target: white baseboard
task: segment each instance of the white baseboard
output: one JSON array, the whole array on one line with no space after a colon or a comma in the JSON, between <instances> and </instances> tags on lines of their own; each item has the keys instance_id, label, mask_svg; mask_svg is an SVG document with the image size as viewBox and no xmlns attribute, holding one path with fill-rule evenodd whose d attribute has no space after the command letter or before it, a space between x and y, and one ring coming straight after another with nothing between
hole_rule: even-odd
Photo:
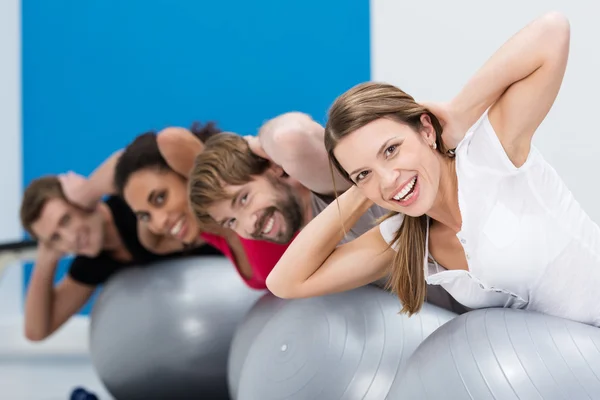
<instances>
[{"instance_id":1,"label":"white baseboard","mask_svg":"<svg viewBox=\"0 0 600 400\"><path fill-rule=\"evenodd\" d=\"M0 356L39 355L89 355L89 318L82 316L76 316L72 318L56 332L52 336L41 342L32 342L25 338L23 331L23 316L8 318L1 318L0 323Z\"/></svg>"}]
</instances>

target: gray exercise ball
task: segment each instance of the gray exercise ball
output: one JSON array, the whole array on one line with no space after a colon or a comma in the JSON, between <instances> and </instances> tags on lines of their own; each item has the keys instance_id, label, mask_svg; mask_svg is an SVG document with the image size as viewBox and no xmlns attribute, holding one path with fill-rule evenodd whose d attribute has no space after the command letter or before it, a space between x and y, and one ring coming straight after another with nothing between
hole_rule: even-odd
<instances>
[{"instance_id":1,"label":"gray exercise ball","mask_svg":"<svg viewBox=\"0 0 600 400\"><path fill-rule=\"evenodd\" d=\"M100 378L112 395L119 399L135 400L140 399L229 399L227 387L227 361L230 344L236 328L253 304L265 292L251 290L243 283L238 273L226 258L214 256L171 259L142 268L129 268L111 278L96 301L91 317L90 344L92 360Z\"/></svg>"},{"instance_id":2,"label":"gray exercise ball","mask_svg":"<svg viewBox=\"0 0 600 400\"><path fill-rule=\"evenodd\" d=\"M256 337L260 334L267 324L268 320L272 318L276 313L287 301L276 297L270 293L267 293L257 301L238 327L232 341L228 363L228 382L230 395L234 399L238 399L238 386L241 373L249 351Z\"/></svg>"},{"instance_id":3,"label":"gray exercise ball","mask_svg":"<svg viewBox=\"0 0 600 400\"><path fill-rule=\"evenodd\" d=\"M413 354L402 377L398 380L390 392L389 399L423 400L428 399L481 399L542 399L547 400L600 399L600 329L587 325L551 316L514 309L486 309L469 312L444 325L426 339Z\"/></svg>"},{"instance_id":4,"label":"gray exercise ball","mask_svg":"<svg viewBox=\"0 0 600 400\"><path fill-rule=\"evenodd\" d=\"M420 313L411 317L398 314L401 308L397 296L372 286L367 286L355 290L328 296L287 301L268 320L248 351L239 381L238 400L259 400L282 399L295 400L318 399L348 399L381 400L386 396L398 371L402 369L407 359L423 340L441 325L455 317L453 313L426 303Z\"/></svg>"}]
</instances>

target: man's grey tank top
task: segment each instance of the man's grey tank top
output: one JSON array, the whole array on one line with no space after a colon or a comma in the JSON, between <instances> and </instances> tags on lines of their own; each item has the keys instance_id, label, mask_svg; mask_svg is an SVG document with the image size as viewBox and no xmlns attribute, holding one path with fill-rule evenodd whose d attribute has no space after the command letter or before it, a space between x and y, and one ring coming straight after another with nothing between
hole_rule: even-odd
<instances>
[{"instance_id":1,"label":"man's grey tank top","mask_svg":"<svg viewBox=\"0 0 600 400\"><path fill-rule=\"evenodd\" d=\"M389 214L389 211L376 205L373 205L363 214L353 227L346 227L347 233L344 239L339 243L342 244L351 241L357 238L368 231L372 228L377 225L377 220L385 215ZM335 201L335 197L331 196L326 196L318 194L312 193L312 204L313 216L320 214L329 204Z\"/></svg>"}]
</instances>

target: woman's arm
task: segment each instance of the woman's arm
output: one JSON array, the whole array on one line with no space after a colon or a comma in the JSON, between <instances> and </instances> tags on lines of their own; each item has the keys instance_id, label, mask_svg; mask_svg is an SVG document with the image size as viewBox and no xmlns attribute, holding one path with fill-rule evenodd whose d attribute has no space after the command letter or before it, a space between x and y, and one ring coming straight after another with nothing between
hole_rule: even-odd
<instances>
[{"instance_id":1,"label":"woman's arm","mask_svg":"<svg viewBox=\"0 0 600 400\"><path fill-rule=\"evenodd\" d=\"M160 152L172 169L184 177L188 177L190 172L193 167L195 157L204 150L204 144L188 129L177 127L170 127L162 130L157 136L157 141Z\"/></svg>"},{"instance_id":2,"label":"woman's arm","mask_svg":"<svg viewBox=\"0 0 600 400\"><path fill-rule=\"evenodd\" d=\"M535 132L551 108L558 94L565 72L568 58L570 37L570 28L568 20L562 15L554 13L546 16L530 25L531 29L531 39L537 42L535 57L529 66L531 70L525 77L512 83L491 108L488 115L490 122L494 129L508 156L516 167L521 166L526 160L529 153L532 139Z\"/></svg>"},{"instance_id":3,"label":"woman's arm","mask_svg":"<svg viewBox=\"0 0 600 400\"><path fill-rule=\"evenodd\" d=\"M338 198L338 202L333 202L304 228L290 245L267 279L267 286L276 296L284 298L299 298L317 296L344 291L359 287L385 277L394 256L394 252L383 239L377 226L353 241L337 247L338 243L344 236L340 215L346 228L351 228L367 210L371 204L354 185Z\"/></svg>"},{"instance_id":4,"label":"woman's arm","mask_svg":"<svg viewBox=\"0 0 600 400\"><path fill-rule=\"evenodd\" d=\"M565 17L554 12L546 14L532 22L507 41L466 84L448 105L446 117L450 120L450 131L444 130L444 140L450 148L456 147L466 132L491 105L495 104L488 115L506 150L515 154L517 162L520 154L527 154L532 135L549 110L558 92L565 71L569 46L569 24Z\"/></svg>"},{"instance_id":5,"label":"woman's arm","mask_svg":"<svg viewBox=\"0 0 600 400\"><path fill-rule=\"evenodd\" d=\"M119 158L123 151L122 149L115 152L90 174L88 181L92 192L96 197L98 202L104 195L117 193L114 184L114 172Z\"/></svg>"},{"instance_id":6,"label":"woman's arm","mask_svg":"<svg viewBox=\"0 0 600 400\"><path fill-rule=\"evenodd\" d=\"M93 171L87 179L73 173L68 173L60 176L61 183L68 199L86 209L93 209L103 196L116 193L114 185L114 175L116 164L123 151L122 149L115 152ZM186 177L191 169L196 155L202 151L204 147L203 143L188 130L183 128L170 127L161 131L157 136L157 142L161 153L171 168Z\"/></svg>"},{"instance_id":7,"label":"woman's arm","mask_svg":"<svg viewBox=\"0 0 600 400\"><path fill-rule=\"evenodd\" d=\"M99 166L93 171L87 179L77 174L71 172L59 176L65 196L72 202L85 209L93 209L98 203L104 195L117 193L114 186L114 171L119 158L123 150L118 150L109 157Z\"/></svg>"}]
</instances>

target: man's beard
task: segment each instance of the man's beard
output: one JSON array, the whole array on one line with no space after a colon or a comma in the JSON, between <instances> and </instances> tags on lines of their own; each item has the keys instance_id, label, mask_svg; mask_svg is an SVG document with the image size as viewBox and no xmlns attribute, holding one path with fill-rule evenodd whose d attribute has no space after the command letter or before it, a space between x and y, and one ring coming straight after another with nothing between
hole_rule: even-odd
<instances>
[{"instance_id":1,"label":"man's beard","mask_svg":"<svg viewBox=\"0 0 600 400\"><path fill-rule=\"evenodd\" d=\"M276 202L275 206L268 207L257 222L257 229L252 235L253 239L268 241L280 244L286 244L291 241L295 234L302 228L304 220L304 215L302 207L292 188L286 183L273 179L269 179L276 190L282 195ZM268 237L262 235L262 230L265 224L276 212L279 212L283 218L284 225L278 233L276 237Z\"/></svg>"}]
</instances>

